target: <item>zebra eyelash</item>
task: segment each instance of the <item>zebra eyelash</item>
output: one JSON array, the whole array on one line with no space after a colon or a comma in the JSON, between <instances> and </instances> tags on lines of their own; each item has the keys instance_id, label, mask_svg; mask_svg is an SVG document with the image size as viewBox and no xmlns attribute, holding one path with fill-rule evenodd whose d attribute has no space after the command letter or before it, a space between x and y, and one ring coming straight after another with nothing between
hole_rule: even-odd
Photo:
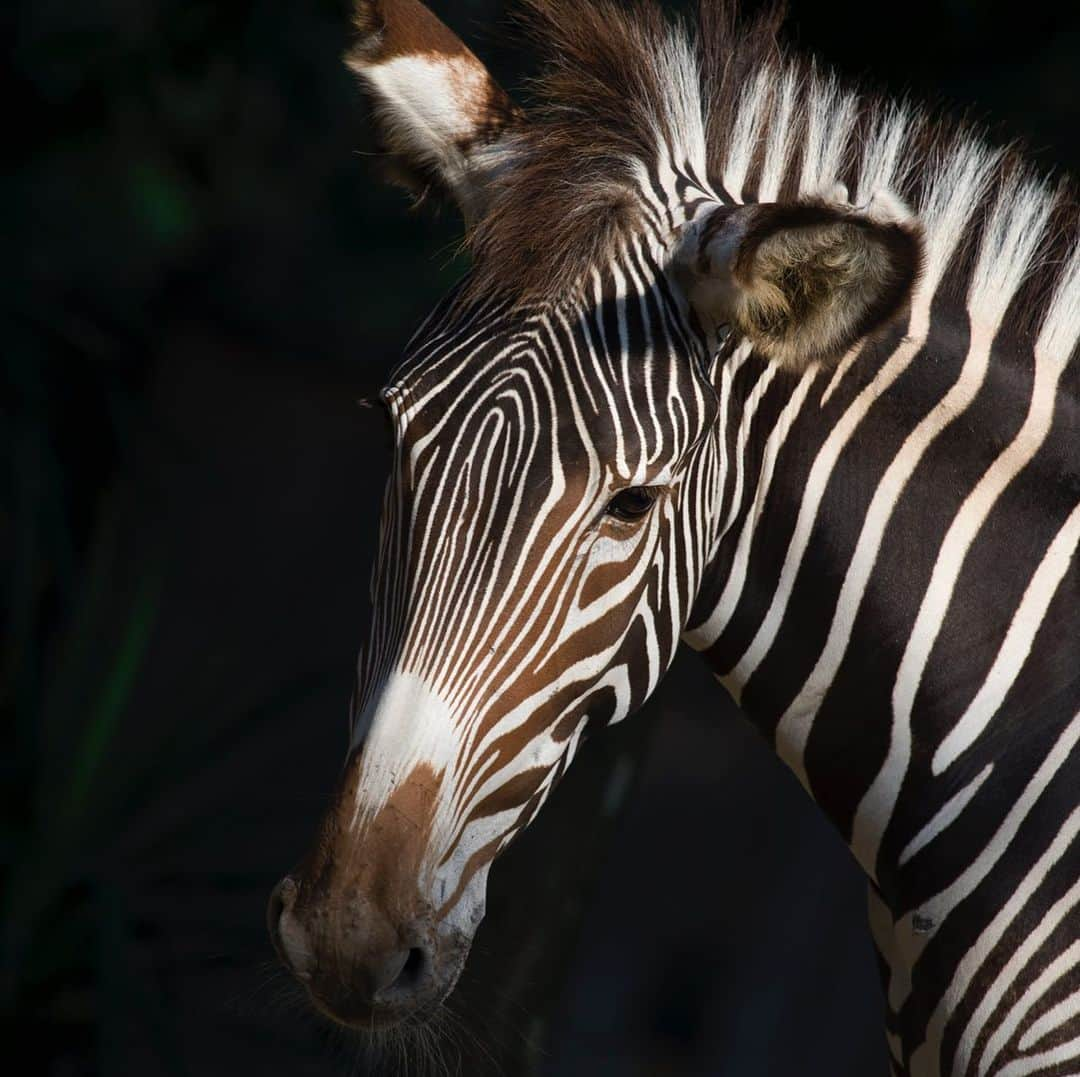
<instances>
[{"instance_id":1,"label":"zebra eyelash","mask_svg":"<svg viewBox=\"0 0 1080 1077\"><path fill-rule=\"evenodd\" d=\"M394 418L389 405L382 394L360 398L356 402L359 408L365 411L376 410L381 413L384 419L384 430L383 447L388 453L393 453L396 446L395 427Z\"/></svg>"}]
</instances>

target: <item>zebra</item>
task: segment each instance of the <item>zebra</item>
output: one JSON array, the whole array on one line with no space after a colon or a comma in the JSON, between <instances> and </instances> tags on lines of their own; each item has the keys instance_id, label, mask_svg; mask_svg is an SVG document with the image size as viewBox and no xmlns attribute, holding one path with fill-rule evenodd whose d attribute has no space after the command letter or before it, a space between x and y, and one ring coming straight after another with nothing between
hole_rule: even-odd
<instances>
[{"instance_id":1,"label":"zebra","mask_svg":"<svg viewBox=\"0 0 1080 1077\"><path fill-rule=\"evenodd\" d=\"M273 892L267 917L277 952L320 1010L342 1024L374 1029L430 1015L455 986L483 909L492 860L536 816L585 736L630 715L649 697L684 639L703 659L843 836L868 879L869 921L882 975L890 1073L907 1077L1080 1075L1080 250L1076 202L1067 184L1049 187L1014 149L994 148L975 128L855 87L780 43L780 13L743 18L732 0L702 0L690 19L669 16L652 0L523 0L526 21L545 61L527 110L512 102L473 53L418 0L358 0L348 64L367 92L394 176L419 194L443 194L462 210L473 267L416 332L380 398L395 441L372 582L373 622L358 667L347 764L313 849Z\"/></svg>"}]
</instances>

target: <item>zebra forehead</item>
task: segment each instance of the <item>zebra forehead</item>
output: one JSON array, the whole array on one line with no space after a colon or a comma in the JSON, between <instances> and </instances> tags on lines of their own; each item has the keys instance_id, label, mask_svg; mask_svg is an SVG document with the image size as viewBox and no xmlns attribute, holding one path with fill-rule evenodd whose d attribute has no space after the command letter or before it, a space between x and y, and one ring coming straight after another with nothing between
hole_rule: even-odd
<instances>
[{"instance_id":1,"label":"zebra forehead","mask_svg":"<svg viewBox=\"0 0 1080 1077\"><path fill-rule=\"evenodd\" d=\"M613 273L606 282L595 281L595 292L575 313L536 306L525 309L498 304L479 314L458 304L456 294L427 320L411 341L404 359L395 369L380 398L388 405L399 435L459 430L462 422L482 421L494 410L501 410L512 426L543 420L546 428L564 430L572 440L609 441L622 404L643 403L650 393L677 397L684 402L695 399L698 371L688 358L683 330L670 306L640 291L631 297L615 291L619 280ZM616 347L632 360L624 364L603 361Z\"/></svg>"},{"instance_id":2,"label":"zebra forehead","mask_svg":"<svg viewBox=\"0 0 1080 1077\"><path fill-rule=\"evenodd\" d=\"M1049 301L1077 244L1079 219L1072 187L1051 188L1033 176L1018 151L992 149L973 126L858 90L784 47L780 37L781 14L777 9L753 19L740 19L737 0L700 0L694 24L666 16L654 0L625 5L606 0L520 0L527 26L544 61L524 123L515 129L489 210L469 237L477 262L465 293L475 300L497 294L519 303L580 297L592 271L618 261L632 245L653 240L659 256L692 205L712 196L726 202L781 201L809 196L846 205L889 197L911 207L922 223L939 278L961 302L974 282L993 320L1009 300L1025 324L1013 324L1017 333L1048 328ZM999 245L1006 226L1014 239L1008 294L981 286L987 251ZM1003 210L1023 219L1003 225Z\"/></svg>"}]
</instances>

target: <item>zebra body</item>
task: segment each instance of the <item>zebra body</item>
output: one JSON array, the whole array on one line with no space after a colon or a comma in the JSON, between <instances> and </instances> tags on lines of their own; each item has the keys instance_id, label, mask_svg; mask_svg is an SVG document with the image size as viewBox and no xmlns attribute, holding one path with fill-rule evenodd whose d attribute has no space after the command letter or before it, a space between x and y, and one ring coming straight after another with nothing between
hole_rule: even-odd
<instances>
[{"instance_id":1,"label":"zebra body","mask_svg":"<svg viewBox=\"0 0 1080 1077\"><path fill-rule=\"evenodd\" d=\"M707 571L685 639L705 655L717 675L839 828L870 879L870 921L885 970L891 1048L897 1073L1079 1072L1080 857L1075 846L1080 768L1076 645L1080 634L1076 555L1080 513L1066 486L1047 505L1015 478L1064 473L1076 430L1067 416L1039 399L1039 373L1027 370L1027 398L1018 394L1015 369L968 387L972 349L933 354L944 369L915 399L875 399L841 447L837 433L893 362L927 362L933 352L902 337L859 357L862 375L837 382L819 372L769 379L769 368L734 352L725 371L731 415L724 437L747 444L742 513L718 501L731 523ZM964 416L980 406L1009 419L992 433ZM1035 1051L1039 1014L1059 1035ZM939 406L950 393L970 399L965 408ZM898 425L895 409L923 423ZM954 1068L938 1069L942 1048Z\"/></svg>"},{"instance_id":2,"label":"zebra body","mask_svg":"<svg viewBox=\"0 0 1080 1077\"><path fill-rule=\"evenodd\" d=\"M770 21L740 30L727 4L704 3L697 38L651 9L534 2L552 55L545 106L523 117L457 40L415 2L358 5L360 41L350 61L374 95L389 148L420 177L450 189L470 220L477 267L418 332L383 395L398 447L386 497L373 591L375 619L361 665L349 763L317 850L277 894L270 918L281 953L324 1010L358 1024L433 1006L453 985L482 911L486 874L495 855L535 816L587 731L627 716L650 695L683 638L698 651L845 837L870 880L870 923L883 969L892 1073L919 1077L1080 1073L1080 363L1080 275L1075 204L1040 184L1013 158L907 108L858 96L805 62L779 53ZM423 127L412 125L418 76L442 103Z\"/></svg>"}]
</instances>

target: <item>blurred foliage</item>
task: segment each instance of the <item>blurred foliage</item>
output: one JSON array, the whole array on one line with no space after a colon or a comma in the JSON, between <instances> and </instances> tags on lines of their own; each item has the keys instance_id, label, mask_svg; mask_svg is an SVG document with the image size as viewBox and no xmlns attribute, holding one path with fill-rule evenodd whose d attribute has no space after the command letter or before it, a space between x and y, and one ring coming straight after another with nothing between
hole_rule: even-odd
<instances>
[{"instance_id":1,"label":"blurred foliage","mask_svg":"<svg viewBox=\"0 0 1080 1077\"><path fill-rule=\"evenodd\" d=\"M71 363L65 345L15 332L2 364L3 396L0 427L3 589L5 645L0 673L0 727L3 731L2 831L0 835L0 1007L8 1043L49 1032L45 1058L89 1038L104 1044L110 1025L124 1021L133 1001L150 1007L153 997L127 983L124 956L129 934L139 928L123 912L122 898L110 881L103 852L120 816L132 808L125 796L135 775L123 773L130 760L117 750L117 733L157 615L156 568L151 550L133 551L124 532L124 483L113 467L125 438L131 397L122 363L106 375ZM82 447L74 414L78 407L102 408L108 435ZM86 482L84 468L100 469L113 479L97 488ZM109 981L113 989L92 991Z\"/></svg>"}]
</instances>

